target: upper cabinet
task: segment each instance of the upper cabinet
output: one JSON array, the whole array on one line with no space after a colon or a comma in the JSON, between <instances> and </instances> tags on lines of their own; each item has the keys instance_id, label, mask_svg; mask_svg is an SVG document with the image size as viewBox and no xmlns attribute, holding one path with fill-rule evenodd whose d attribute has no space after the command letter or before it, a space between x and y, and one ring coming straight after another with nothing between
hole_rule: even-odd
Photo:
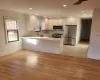
<instances>
[{"instance_id":1,"label":"upper cabinet","mask_svg":"<svg viewBox=\"0 0 100 80\"><path fill-rule=\"evenodd\" d=\"M46 30L48 25L48 19L41 17L35 16L31 15L33 16L30 16L30 25L29 30L39 31L42 30Z\"/></svg>"},{"instance_id":2,"label":"upper cabinet","mask_svg":"<svg viewBox=\"0 0 100 80\"><path fill-rule=\"evenodd\" d=\"M49 30L53 30L53 26L56 25L63 25L63 19L49 19L49 24L48 28Z\"/></svg>"},{"instance_id":3,"label":"upper cabinet","mask_svg":"<svg viewBox=\"0 0 100 80\"><path fill-rule=\"evenodd\" d=\"M62 18L57 19L56 17L56 19L52 19L51 17L51 19L40 17L34 16L30 16L30 25L29 30L39 30L41 28L43 30L53 30L53 26L56 25L63 25L63 27L67 27L64 25L77 25L78 24L78 20L79 19L75 18L70 17L72 18L68 18L60 19Z\"/></svg>"},{"instance_id":4,"label":"upper cabinet","mask_svg":"<svg viewBox=\"0 0 100 80\"><path fill-rule=\"evenodd\" d=\"M44 21L45 25L44 23L45 27L45 30L48 30L49 22L48 18L45 18Z\"/></svg>"},{"instance_id":5,"label":"upper cabinet","mask_svg":"<svg viewBox=\"0 0 100 80\"><path fill-rule=\"evenodd\" d=\"M63 25L64 28L66 24L67 25L77 25L78 22L76 21L78 21L77 18L68 18L64 19L49 19L48 23L49 23L48 29L51 30L53 30L53 26L56 25Z\"/></svg>"},{"instance_id":6,"label":"upper cabinet","mask_svg":"<svg viewBox=\"0 0 100 80\"><path fill-rule=\"evenodd\" d=\"M70 25L77 25L77 18L70 17L69 19L68 17L67 24Z\"/></svg>"},{"instance_id":7,"label":"upper cabinet","mask_svg":"<svg viewBox=\"0 0 100 80\"><path fill-rule=\"evenodd\" d=\"M63 25L63 19L57 19L57 25Z\"/></svg>"},{"instance_id":8,"label":"upper cabinet","mask_svg":"<svg viewBox=\"0 0 100 80\"><path fill-rule=\"evenodd\" d=\"M53 26L56 25L57 25L57 20L55 19L49 19L48 31L49 30L53 30Z\"/></svg>"},{"instance_id":9,"label":"upper cabinet","mask_svg":"<svg viewBox=\"0 0 100 80\"><path fill-rule=\"evenodd\" d=\"M37 17L32 15L31 17L30 15L30 25L28 29L28 30L32 31L30 30L35 30L37 27L38 22L38 18Z\"/></svg>"},{"instance_id":10,"label":"upper cabinet","mask_svg":"<svg viewBox=\"0 0 100 80\"><path fill-rule=\"evenodd\" d=\"M77 25L78 22L76 21L78 21L77 18L66 18L68 19L63 19L63 25Z\"/></svg>"}]
</instances>

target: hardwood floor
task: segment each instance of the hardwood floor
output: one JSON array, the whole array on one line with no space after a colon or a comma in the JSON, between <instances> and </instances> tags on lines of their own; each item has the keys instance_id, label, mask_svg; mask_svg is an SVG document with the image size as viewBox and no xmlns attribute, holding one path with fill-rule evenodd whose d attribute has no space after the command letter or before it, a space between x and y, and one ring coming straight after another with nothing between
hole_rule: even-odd
<instances>
[{"instance_id":1,"label":"hardwood floor","mask_svg":"<svg viewBox=\"0 0 100 80\"><path fill-rule=\"evenodd\" d=\"M35 52L22 50L7 56L1 57L0 58L0 80L100 80L100 61L96 60L86 59L82 58L72 57L62 55L50 54L38 52Z\"/></svg>"}]
</instances>

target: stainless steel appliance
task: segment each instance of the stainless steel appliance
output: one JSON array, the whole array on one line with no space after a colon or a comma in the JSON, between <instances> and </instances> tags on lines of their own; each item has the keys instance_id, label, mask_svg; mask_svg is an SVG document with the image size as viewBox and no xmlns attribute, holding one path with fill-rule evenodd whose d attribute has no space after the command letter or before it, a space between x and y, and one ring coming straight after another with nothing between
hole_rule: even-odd
<instances>
[{"instance_id":1,"label":"stainless steel appliance","mask_svg":"<svg viewBox=\"0 0 100 80\"><path fill-rule=\"evenodd\" d=\"M74 45L72 46L76 45L76 35L77 25L66 25L65 29L64 30L64 45Z\"/></svg>"},{"instance_id":2,"label":"stainless steel appliance","mask_svg":"<svg viewBox=\"0 0 100 80\"><path fill-rule=\"evenodd\" d=\"M61 25L56 25L58 26L54 25L53 28L53 30L63 30L63 26Z\"/></svg>"},{"instance_id":3,"label":"stainless steel appliance","mask_svg":"<svg viewBox=\"0 0 100 80\"><path fill-rule=\"evenodd\" d=\"M52 37L55 38L61 38L63 34L64 30L63 31L63 26L59 25L54 26L56 25L53 26L53 30Z\"/></svg>"},{"instance_id":4,"label":"stainless steel appliance","mask_svg":"<svg viewBox=\"0 0 100 80\"><path fill-rule=\"evenodd\" d=\"M62 36L62 34L54 33L56 34L52 34L52 37L55 38L61 38Z\"/></svg>"}]
</instances>

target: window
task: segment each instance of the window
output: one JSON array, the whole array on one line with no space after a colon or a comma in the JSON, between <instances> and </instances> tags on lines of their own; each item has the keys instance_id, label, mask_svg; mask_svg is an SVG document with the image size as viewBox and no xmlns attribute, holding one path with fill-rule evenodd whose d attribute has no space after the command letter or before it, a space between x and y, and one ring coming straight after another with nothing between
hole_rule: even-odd
<instances>
[{"instance_id":1,"label":"window","mask_svg":"<svg viewBox=\"0 0 100 80\"><path fill-rule=\"evenodd\" d=\"M7 43L18 41L19 41L19 37L18 26L18 21L17 20L5 18L5 27L6 37Z\"/></svg>"}]
</instances>

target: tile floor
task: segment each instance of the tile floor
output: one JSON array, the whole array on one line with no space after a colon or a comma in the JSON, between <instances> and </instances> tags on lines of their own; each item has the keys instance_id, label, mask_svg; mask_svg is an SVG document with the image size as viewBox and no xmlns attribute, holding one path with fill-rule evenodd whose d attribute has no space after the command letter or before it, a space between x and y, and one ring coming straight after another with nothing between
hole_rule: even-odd
<instances>
[{"instance_id":1,"label":"tile floor","mask_svg":"<svg viewBox=\"0 0 100 80\"><path fill-rule=\"evenodd\" d=\"M83 43L79 43L81 44L77 44L76 46L66 45L64 45L64 49L62 54L65 55L78 57L87 58L88 46L90 44Z\"/></svg>"}]
</instances>

